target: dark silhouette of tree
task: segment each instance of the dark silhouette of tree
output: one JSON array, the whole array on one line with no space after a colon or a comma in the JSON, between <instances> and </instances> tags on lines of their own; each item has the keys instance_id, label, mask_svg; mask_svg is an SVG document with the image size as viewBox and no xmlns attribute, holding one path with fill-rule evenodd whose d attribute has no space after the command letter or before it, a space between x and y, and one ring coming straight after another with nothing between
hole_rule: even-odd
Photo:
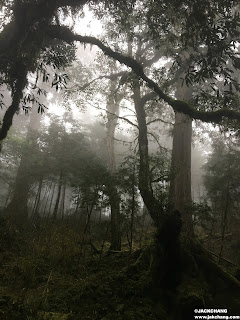
<instances>
[{"instance_id":1,"label":"dark silhouette of tree","mask_svg":"<svg viewBox=\"0 0 240 320\"><path fill-rule=\"evenodd\" d=\"M21 158L17 173L16 180L14 184L13 196L10 202L4 211L9 218L13 218L18 221L22 221L28 217L28 204L30 187L34 181L33 174L34 167L39 165L37 159L34 160L32 156L33 148L32 150L33 145L37 145L38 133L38 129L40 128L41 114L37 113L37 109L33 109L30 115L30 119L27 132L26 141L23 147Z\"/></svg>"},{"instance_id":2,"label":"dark silhouette of tree","mask_svg":"<svg viewBox=\"0 0 240 320\"><path fill-rule=\"evenodd\" d=\"M156 269L160 270L161 262L163 266L161 273L156 279L158 285L166 291L167 303L171 304L173 297L173 293L177 285L183 285L186 278L194 278L194 273L208 282L211 276L227 283L238 293L240 286L238 281L230 276L213 262L209 254L191 236L187 245L188 251L179 252L184 247L181 243L181 212L176 211L168 213L161 210L161 204L155 196L153 190L150 170L148 144L148 129L144 99L141 98L141 83L143 83L176 112L186 114L191 119L197 119L207 122L221 123L227 119L230 125L239 123L240 114L237 102L239 83L235 78L233 69L239 70L240 66L239 47L239 23L238 2L221 0L213 1L175 1L153 0L139 3L144 7L149 38L154 41L157 47L161 48L163 39L168 35L169 43L175 44L167 48L171 56L175 53L179 57L176 61L176 70L184 63L184 57L181 53L191 46L193 52L189 51L189 58L190 62L184 72L186 85L192 85L193 83L208 84L211 89L210 96L216 99L217 103L204 103L198 99L194 103L174 97L154 79L141 60L131 57L117 49L113 49L104 42L94 37L78 34L58 22L62 19L55 18L58 9L68 6L75 9L80 8L89 1L75 1L54 0L50 1L14 1L12 8L12 19L3 29L0 35L0 55L1 61L0 70L2 78L1 83L7 83L11 89L12 95L12 102L5 114L0 132L0 140L4 140L12 123L12 119L18 108L28 81L28 72L36 72L42 48L48 48L49 41L57 41L70 44L76 42L98 46L104 54L131 69L132 73L132 82L139 133L138 137L140 162L139 169L139 188L145 204L155 224L158 228L158 251L162 253L163 260L156 263ZM92 7L101 12L101 8L108 9L120 26L129 26L131 32L131 19L127 20L134 7L134 2L127 3L122 1L97 1ZM188 291L187 296L190 300L188 309L177 310L182 318L190 318L190 311L199 305L204 306L207 294L202 292L197 296ZM65 85L65 76L55 74L52 84L58 88ZM189 276L181 279L181 268L184 268ZM220 90L218 83L219 77L224 84L224 91ZM184 297L180 295L179 306ZM215 78L214 84L210 81ZM183 259L188 267L184 266Z\"/></svg>"}]
</instances>

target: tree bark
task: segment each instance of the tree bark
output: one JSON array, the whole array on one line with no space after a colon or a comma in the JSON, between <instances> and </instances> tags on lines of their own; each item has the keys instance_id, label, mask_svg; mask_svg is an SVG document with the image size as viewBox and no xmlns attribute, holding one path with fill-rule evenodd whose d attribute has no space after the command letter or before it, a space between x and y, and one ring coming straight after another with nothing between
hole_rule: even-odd
<instances>
[{"instance_id":1,"label":"tree bark","mask_svg":"<svg viewBox=\"0 0 240 320\"><path fill-rule=\"evenodd\" d=\"M109 187L109 198L111 210L111 245L110 249L116 251L121 251L121 237L120 214L120 196L119 198L117 187L114 182L114 174L116 170L115 145L115 132L117 124L119 112L119 102L121 102L117 99L116 90L116 82L111 81L110 88L110 93L109 98L107 104L107 117L108 121L106 126L107 132L106 138L107 150L107 158L109 171L113 178Z\"/></svg>"},{"instance_id":2,"label":"tree bark","mask_svg":"<svg viewBox=\"0 0 240 320\"><path fill-rule=\"evenodd\" d=\"M171 163L172 169L171 169L173 177L170 183L170 207L176 208L181 214L183 222L183 230L189 232L193 232L193 227L191 211L191 147L192 125L192 121L188 116L181 113L175 113L175 122L173 134L172 165Z\"/></svg>"},{"instance_id":3,"label":"tree bark","mask_svg":"<svg viewBox=\"0 0 240 320\"><path fill-rule=\"evenodd\" d=\"M111 81L110 88L110 95L107 104L107 122L106 126L107 132L106 138L108 165L109 171L113 173L116 171L115 147L115 135L116 127L118 122L119 110L119 99L117 99L117 96L115 92L116 88L116 82Z\"/></svg>"},{"instance_id":4,"label":"tree bark","mask_svg":"<svg viewBox=\"0 0 240 320\"><path fill-rule=\"evenodd\" d=\"M148 210L151 217L157 226L159 225L160 221L161 208L160 204L154 196L151 184L149 165L148 142L147 133L147 129L146 116L144 108L145 100L143 96L141 99L140 85L139 80L135 79L134 83L133 96L134 104L137 116L139 132L138 140L139 144L140 163L139 174L139 189L145 205Z\"/></svg>"},{"instance_id":5,"label":"tree bark","mask_svg":"<svg viewBox=\"0 0 240 320\"><path fill-rule=\"evenodd\" d=\"M192 201L191 196L191 150L192 128L192 120L189 116L179 112L175 112L175 122L173 132L172 164L171 165L172 178L170 184L170 207L172 210L177 209L181 214L183 225L182 230L187 233L193 233L193 225L191 209L191 205ZM176 92L176 95L178 99L189 101L192 96L192 88L178 84Z\"/></svg>"},{"instance_id":6,"label":"tree bark","mask_svg":"<svg viewBox=\"0 0 240 320\"><path fill-rule=\"evenodd\" d=\"M49 218L51 214L51 210L54 196L55 192L56 185L54 183L52 193L49 206L47 217Z\"/></svg>"},{"instance_id":7,"label":"tree bark","mask_svg":"<svg viewBox=\"0 0 240 320\"><path fill-rule=\"evenodd\" d=\"M58 187L58 191L56 200L52 216L52 219L55 221L57 218L58 209L60 201L62 187L63 181L63 173L61 169L59 180Z\"/></svg>"},{"instance_id":8,"label":"tree bark","mask_svg":"<svg viewBox=\"0 0 240 320\"><path fill-rule=\"evenodd\" d=\"M135 165L133 169L132 184L132 190L131 209L130 226L130 257L132 253L133 237L133 229L134 225L135 211Z\"/></svg>"},{"instance_id":9,"label":"tree bark","mask_svg":"<svg viewBox=\"0 0 240 320\"><path fill-rule=\"evenodd\" d=\"M62 220L64 219L65 211L65 203L66 187L66 181L64 181L63 186L62 195L61 210L61 214Z\"/></svg>"},{"instance_id":10,"label":"tree bark","mask_svg":"<svg viewBox=\"0 0 240 320\"><path fill-rule=\"evenodd\" d=\"M41 177L39 183L37 192L35 201L32 213L32 219L33 221L38 217L39 213L39 207L41 196L43 181L43 177Z\"/></svg>"},{"instance_id":11,"label":"tree bark","mask_svg":"<svg viewBox=\"0 0 240 320\"><path fill-rule=\"evenodd\" d=\"M227 216L229 211L230 193L230 181L228 180L226 189L224 191L226 192L222 196L224 200L224 204L222 213L221 222L221 242L219 254L218 261L218 263L221 263L221 261L223 253L224 245L224 241L225 233L227 225Z\"/></svg>"}]
</instances>

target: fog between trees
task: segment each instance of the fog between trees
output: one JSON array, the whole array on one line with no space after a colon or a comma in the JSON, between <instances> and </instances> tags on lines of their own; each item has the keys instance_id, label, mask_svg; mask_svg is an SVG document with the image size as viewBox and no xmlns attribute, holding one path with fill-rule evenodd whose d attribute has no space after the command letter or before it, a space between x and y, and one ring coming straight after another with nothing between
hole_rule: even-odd
<instances>
[{"instance_id":1,"label":"fog between trees","mask_svg":"<svg viewBox=\"0 0 240 320\"><path fill-rule=\"evenodd\" d=\"M92 319L145 319L148 313L151 319L188 319L196 307L222 307L223 297L233 295L234 299L227 301L229 310L236 313L239 306L239 215L239 42L239 4L234 1L154 1L47 1L3 1L1 5L0 62L1 109L0 200L3 239L1 243L3 255L9 256L11 268L3 283L5 294L13 299L8 290L14 278L15 263L24 276L28 269L18 264L19 259L31 267L32 276L18 286L27 290L26 296L18 295L27 314L32 314L27 308L28 298L34 308L32 317L48 316L48 311L61 312L66 319L82 314L86 320L93 307ZM118 272L124 274L124 283L136 285L136 292L127 289L137 307L139 298L144 300L140 315L128 307L116 307L115 303L124 305L127 299L120 291L106 308L102 302L96 310L92 304L84 311L71 303L62 310L53 298L54 290L61 291L56 285L49 298L39 298L36 287L45 281L36 277L38 265L51 275L62 262L63 269L56 271L63 275L69 267L79 280L76 291L70 295L75 297L88 277L83 268L90 268L96 254L96 272L103 272L111 256L119 257L119 269L112 277L117 280ZM31 240L27 240L28 234L33 236L31 258L24 254L31 249ZM85 26L88 16L93 36ZM20 253L12 253L18 242L21 248ZM115 285L107 278L110 293ZM90 292L95 280L88 283ZM11 310L10 304L4 300L4 305ZM94 299L89 292L86 301ZM46 239L52 244L48 251ZM49 261L42 262L49 253ZM72 288L72 277L67 284ZM98 280L100 289L104 283Z\"/></svg>"}]
</instances>

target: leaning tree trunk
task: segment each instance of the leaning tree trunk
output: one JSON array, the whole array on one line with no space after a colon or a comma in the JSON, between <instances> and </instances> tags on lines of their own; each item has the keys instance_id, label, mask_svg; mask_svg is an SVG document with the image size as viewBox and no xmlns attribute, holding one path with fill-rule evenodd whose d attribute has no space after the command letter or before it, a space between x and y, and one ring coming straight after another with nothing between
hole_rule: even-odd
<instances>
[{"instance_id":1,"label":"leaning tree trunk","mask_svg":"<svg viewBox=\"0 0 240 320\"><path fill-rule=\"evenodd\" d=\"M41 115L37 111L36 109L33 109L30 116L30 120L26 140L26 145L24 149L21 157L20 164L18 169L12 198L5 210L5 214L9 217L14 217L14 219L20 221L28 217L28 208L27 204L28 204L29 193L32 182L31 170L30 169L32 165L30 148L36 143L37 136L36 133L40 126Z\"/></svg>"},{"instance_id":2,"label":"leaning tree trunk","mask_svg":"<svg viewBox=\"0 0 240 320\"><path fill-rule=\"evenodd\" d=\"M154 196L152 187L151 183L149 165L148 143L147 130L146 115L145 111L144 106L146 102L145 96L141 97L140 83L138 79L134 79L133 98L137 117L139 133L138 137L139 147L140 162L139 175L139 188L142 198L147 209L156 226L159 226L160 220L161 205Z\"/></svg>"},{"instance_id":3,"label":"leaning tree trunk","mask_svg":"<svg viewBox=\"0 0 240 320\"><path fill-rule=\"evenodd\" d=\"M113 177L116 170L115 147L115 132L117 124L118 114L119 116L119 102L117 96L115 92L116 88L116 84L111 80L110 93L109 99L107 105L107 119L108 119L106 127L107 131L106 139L108 167L110 172ZM114 177L112 183L109 187L109 191L108 192L111 210L111 250L121 251L121 237L120 214L120 199L117 188L114 182Z\"/></svg>"},{"instance_id":4,"label":"leaning tree trunk","mask_svg":"<svg viewBox=\"0 0 240 320\"><path fill-rule=\"evenodd\" d=\"M175 112L175 122L173 132L172 164L171 165L172 178L170 184L170 208L178 210L181 214L183 222L183 231L188 234L193 232L193 225L191 209L191 201L192 203L191 194L191 151L192 129L192 120L189 116L182 113ZM177 88L176 95L179 100L184 100L189 101L192 97L192 87L182 86L178 84Z\"/></svg>"}]
</instances>

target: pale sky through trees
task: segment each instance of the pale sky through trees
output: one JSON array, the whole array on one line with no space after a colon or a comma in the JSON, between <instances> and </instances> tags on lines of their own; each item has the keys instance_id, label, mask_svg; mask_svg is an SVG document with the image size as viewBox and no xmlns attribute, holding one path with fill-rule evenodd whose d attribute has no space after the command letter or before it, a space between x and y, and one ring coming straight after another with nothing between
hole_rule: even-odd
<instances>
[{"instance_id":1,"label":"pale sky through trees","mask_svg":"<svg viewBox=\"0 0 240 320\"><path fill-rule=\"evenodd\" d=\"M103 28L101 21L100 22L86 6L84 9L84 17L80 17L75 21L73 30L80 35L94 36L101 39ZM96 121L104 121L102 116L106 114L104 110L106 106L106 101L101 101L102 95L98 94L100 110L94 106L94 102L90 101L86 101L86 107L84 113L77 105L72 104L71 109L77 119L78 117L80 121L84 123L90 123ZM94 59L96 58L96 54L99 50L96 46L84 45L76 43L77 49L77 58L81 63L87 67L94 63ZM46 115L53 113L57 115L62 116L66 110L61 104L61 91L57 95L53 88L48 94L48 101L50 102L46 111ZM120 116L123 117L131 115L128 119L136 124L136 118L134 114L134 109L132 103L125 99L124 102L120 104L128 108L120 108ZM135 128L123 120L119 120L119 124L118 131L123 131L126 135ZM64 21L64 25L73 26L73 22L70 16ZM166 58L157 62L157 66L163 65L171 60ZM167 137L164 147L168 147L171 143L171 137ZM95 77L103 74L99 70ZM59 100L55 97L59 95ZM169 111L172 109L169 106ZM5 109L0 112L5 112Z\"/></svg>"},{"instance_id":2,"label":"pale sky through trees","mask_svg":"<svg viewBox=\"0 0 240 320\"><path fill-rule=\"evenodd\" d=\"M240 70L239 37L240 15L238 1L214 0L190 1L160 0L0 0L0 230L0 288L0 314L13 320L30 319L66 319L163 320L174 319L183 320L193 318L195 308L226 308L230 314L237 315L240 308L240 214L240 143L239 74Z\"/></svg>"}]
</instances>

